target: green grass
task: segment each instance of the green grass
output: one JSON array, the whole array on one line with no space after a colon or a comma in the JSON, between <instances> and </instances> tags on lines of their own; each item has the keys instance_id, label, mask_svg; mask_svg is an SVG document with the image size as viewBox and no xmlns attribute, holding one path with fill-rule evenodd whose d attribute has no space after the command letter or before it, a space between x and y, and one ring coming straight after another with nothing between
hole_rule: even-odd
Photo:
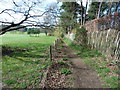
<instances>
[{"instance_id":1,"label":"green grass","mask_svg":"<svg viewBox=\"0 0 120 90\"><path fill-rule=\"evenodd\" d=\"M2 70L3 86L13 88L24 88L28 87L33 88L40 88L39 84L44 74L44 72L41 72L43 68L45 68L51 63L48 59L48 49L50 44L51 46L56 38L57 37L47 36L46 36L42 34L38 37L30 37L26 34L7 34L0 36L1 40L2 38L1 46L9 47L14 51L11 54L3 56L2 59Z\"/></svg>"},{"instance_id":2,"label":"green grass","mask_svg":"<svg viewBox=\"0 0 120 90\"><path fill-rule=\"evenodd\" d=\"M58 61L57 63L61 65L68 66L68 64L62 61Z\"/></svg>"},{"instance_id":3,"label":"green grass","mask_svg":"<svg viewBox=\"0 0 120 90\"><path fill-rule=\"evenodd\" d=\"M102 55L101 53L96 50L91 50L87 48L77 45L76 45L72 42L73 41L66 38L64 39L66 43L67 41L67 43L74 51L75 49L77 53L81 58L88 57L98 57Z\"/></svg>"},{"instance_id":4,"label":"green grass","mask_svg":"<svg viewBox=\"0 0 120 90\"><path fill-rule=\"evenodd\" d=\"M82 59L83 63L87 64L87 65L91 66L91 68L97 72L99 72L97 73L101 76L102 80L108 84L104 85L107 86L111 88L116 88L120 88L120 87L118 87L118 77L116 76L111 76L107 74L110 73L115 73L115 72L119 73L117 69L115 70L113 70L107 67L109 64L106 60L106 57L99 52L100 51L95 50L91 50L87 48L77 45L75 45L72 41L72 40L65 38L64 41L78 54Z\"/></svg>"},{"instance_id":5,"label":"green grass","mask_svg":"<svg viewBox=\"0 0 120 90\"><path fill-rule=\"evenodd\" d=\"M62 60L64 61L68 61L68 58L63 57Z\"/></svg>"},{"instance_id":6,"label":"green grass","mask_svg":"<svg viewBox=\"0 0 120 90\"><path fill-rule=\"evenodd\" d=\"M69 70L70 69L65 68L62 68L60 72L62 74L68 75L73 73Z\"/></svg>"},{"instance_id":7,"label":"green grass","mask_svg":"<svg viewBox=\"0 0 120 90\"><path fill-rule=\"evenodd\" d=\"M15 80L5 80L4 83L8 85L14 84L18 82Z\"/></svg>"},{"instance_id":8,"label":"green grass","mask_svg":"<svg viewBox=\"0 0 120 90\"><path fill-rule=\"evenodd\" d=\"M118 87L118 82L116 82L118 79L118 77L112 76L113 77L106 78L105 81L110 84L110 88L114 88ZM112 83L117 83L115 84ZM120 88L119 87L119 89L120 89Z\"/></svg>"},{"instance_id":9,"label":"green grass","mask_svg":"<svg viewBox=\"0 0 120 90\"><path fill-rule=\"evenodd\" d=\"M36 47L36 43L37 45L41 44L43 45L43 44L47 45L46 44L48 45L49 43L49 45L53 43L53 41L57 38L52 36L51 37L47 36L43 35L45 34L40 34L40 36L38 37L30 37L29 35L25 34L7 34L0 36L0 37L2 40L2 42L0 44L4 43L2 44L5 45L13 46L18 47L16 46L20 47L18 46L23 47L28 47L26 46L31 47L31 43L33 47L34 44Z\"/></svg>"}]
</instances>

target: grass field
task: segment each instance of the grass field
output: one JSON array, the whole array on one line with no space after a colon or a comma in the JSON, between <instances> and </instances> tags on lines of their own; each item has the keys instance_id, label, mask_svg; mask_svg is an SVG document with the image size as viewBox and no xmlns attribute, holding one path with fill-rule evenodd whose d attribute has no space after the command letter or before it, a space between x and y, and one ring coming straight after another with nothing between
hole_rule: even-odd
<instances>
[{"instance_id":1,"label":"grass field","mask_svg":"<svg viewBox=\"0 0 120 90\"><path fill-rule=\"evenodd\" d=\"M40 36L38 37L31 37L26 34L6 34L2 36L0 36L0 39L2 39L2 41L0 44L2 47L3 45L3 53L5 53L5 54L2 58L2 73L3 83L3 87L10 88L40 88L39 86L40 80L41 82L42 77L44 74L45 73L40 71L45 67L50 64L50 61L48 59L48 51L49 45L52 45L54 40L56 39L56 37L48 36L43 35L45 34L40 34Z\"/></svg>"}]
</instances>

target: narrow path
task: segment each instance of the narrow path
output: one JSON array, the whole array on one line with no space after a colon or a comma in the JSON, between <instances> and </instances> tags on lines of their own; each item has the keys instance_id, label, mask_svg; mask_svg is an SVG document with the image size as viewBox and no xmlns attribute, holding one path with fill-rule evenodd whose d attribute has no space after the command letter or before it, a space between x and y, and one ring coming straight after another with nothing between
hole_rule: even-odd
<instances>
[{"instance_id":1,"label":"narrow path","mask_svg":"<svg viewBox=\"0 0 120 90\"><path fill-rule=\"evenodd\" d=\"M73 81L74 87L72 88L102 88L101 84L102 84L100 81L98 76L96 72L90 69L87 65L83 64L83 62L82 62L80 57L78 57L76 53L69 47L66 45L66 47L65 51L68 56L69 59L72 65L73 75L74 80Z\"/></svg>"}]
</instances>

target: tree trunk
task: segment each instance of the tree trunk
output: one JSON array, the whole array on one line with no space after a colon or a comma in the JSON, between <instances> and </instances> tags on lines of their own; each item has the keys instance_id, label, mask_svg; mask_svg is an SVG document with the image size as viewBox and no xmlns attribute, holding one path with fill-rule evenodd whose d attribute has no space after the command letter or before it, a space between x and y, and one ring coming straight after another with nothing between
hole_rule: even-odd
<instances>
[{"instance_id":1,"label":"tree trunk","mask_svg":"<svg viewBox=\"0 0 120 90\"><path fill-rule=\"evenodd\" d=\"M85 11L85 15L83 23L84 25L86 21L86 16L87 10L88 0L86 2L86 9L83 11Z\"/></svg>"},{"instance_id":2,"label":"tree trunk","mask_svg":"<svg viewBox=\"0 0 120 90\"><path fill-rule=\"evenodd\" d=\"M112 1L111 1L109 9L109 11L108 15L110 15L112 11L111 12L112 6Z\"/></svg>"},{"instance_id":3,"label":"tree trunk","mask_svg":"<svg viewBox=\"0 0 120 90\"><path fill-rule=\"evenodd\" d=\"M83 25L83 5L82 0L81 1L81 25Z\"/></svg>"},{"instance_id":4,"label":"tree trunk","mask_svg":"<svg viewBox=\"0 0 120 90\"><path fill-rule=\"evenodd\" d=\"M102 3L102 2L101 0L99 7L97 18L101 17L100 16L100 14Z\"/></svg>"},{"instance_id":5,"label":"tree trunk","mask_svg":"<svg viewBox=\"0 0 120 90\"><path fill-rule=\"evenodd\" d=\"M47 37L47 31L45 29L45 33Z\"/></svg>"},{"instance_id":6,"label":"tree trunk","mask_svg":"<svg viewBox=\"0 0 120 90\"><path fill-rule=\"evenodd\" d=\"M116 4L115 12L117 12L118 8L119 4L120 6L120 1L117 3Z\"/></svg>"}]
</instances>

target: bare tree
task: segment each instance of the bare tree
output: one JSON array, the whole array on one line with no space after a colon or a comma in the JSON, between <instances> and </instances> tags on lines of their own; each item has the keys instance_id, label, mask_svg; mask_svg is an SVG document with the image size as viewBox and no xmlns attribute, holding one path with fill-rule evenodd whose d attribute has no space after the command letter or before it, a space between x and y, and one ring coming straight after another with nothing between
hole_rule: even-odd
<instances>
[{"instance_id":1,"label":"bare tree","mask_svg":"<svg viewBox=\"0 0 120 90\"><path fill-rule=\"evenodd\" d=\"M46 11L50 11L51 12L46 13L43 18L44 20L44 25L45 27L44 28L46 27L46 30L45 28L44 31L47 36L48 30L51 31L52 26L55 26L56 23L57 25L56 17L57 19L57 11L58 13L56 6L57 8L56 3L53 3L49 5L46 9Z\"/></svg>"},{"instance_id":2,"label":"bare tree","mask_svg":"<svg viewBox=\"0 0 120 90\"><path fill-rule=\"evenodd\" d=\"M42 4L42 1L38 0L21 0L21 2L19 2L12 0L12 3L14 7L11 9L12 8L8 9L3 9L0 13L0 15L4 17L3 15L6 14L10 16L11 19L12 17L13 21L10 21L5 19L0 21L0 22L2 26L0 29L0 35L1 35L9 31L18 30L16 29L24 28L28 26L34 26L45 27L44 23L41 23L44 21L40 18L47 13L51 12L53 13L55 12L52 12L53 10L54 9L40 10L41 9L40 5L41 6L40 4ZM21 20L18 21L15 17L15 15L19 15L20 13L21 18L22 16Z\"/></svg>"}]
</instances>

